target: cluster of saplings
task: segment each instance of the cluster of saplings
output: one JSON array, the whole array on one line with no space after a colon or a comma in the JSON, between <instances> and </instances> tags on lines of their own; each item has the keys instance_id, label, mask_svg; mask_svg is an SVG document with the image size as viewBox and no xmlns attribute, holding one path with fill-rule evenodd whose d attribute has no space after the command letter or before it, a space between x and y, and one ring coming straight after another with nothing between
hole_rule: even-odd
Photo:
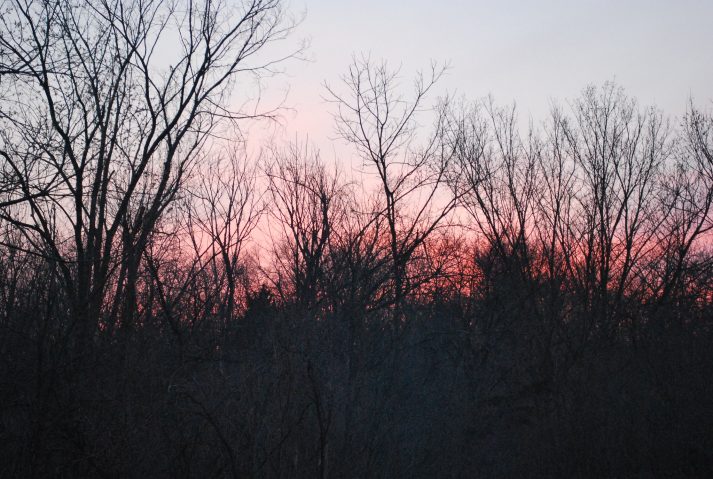
<instances>
[{"instance_id":1,"label":"cluster of saplings","mask_svg":"<svg viewBox=\"0 0 713 479\"><path fill-rule=\"evenodd\" d=\"M614 84L592 87L536 125L523 129L513 107L443 98L428 106L443 70L436 66L409 83L383 64L357 58L339 83L326 88L340 142L351 144L361 176L357 183L342 169L327 166L310 145L271 146L255 161L232 140L252 115L230 107L251 80L274 73L275 57L265 53L295 25L279 0L244 2L117 0L86 1L9 1L0 15L0 477L713 477L713 211L713 115L691 104L681 119L641 106Z\"/></svg>"}]
</instances>

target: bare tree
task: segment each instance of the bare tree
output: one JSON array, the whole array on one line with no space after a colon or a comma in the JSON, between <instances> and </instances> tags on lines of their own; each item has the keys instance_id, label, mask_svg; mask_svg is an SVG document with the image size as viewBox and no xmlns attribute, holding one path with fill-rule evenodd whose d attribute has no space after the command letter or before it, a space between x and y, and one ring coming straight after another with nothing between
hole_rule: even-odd
<instances>
[{"instance_id":1,"label":"bare tree","mask_svg":"<svg viewBox=\"0 0 713 479\"><path fill-rule=\"evenodd\" d=\"M283 297L292 296L298 303L301 311L315 307L323 296L325 276L333 232L343 221L346 210L343 202L345 187L340 182L338 173L330 174L316 151L310 151L308 146L292 145L284 152L275 151L273 161L266 169L272 201L271 215L280 231L276 239L277 278L276 282Z\"/></svg>"},{"instance_id":2,"label":"bare tree","mask_svg":"<svg viewBox=\"0 0 713 479\"><path fill-rule=\"evenodd\" d=\"M636 269L651 247L661 220L661 215L657 214L655 201L661 185L661 173L671 154L669 127L660 113L653 109L640 111L635 101L625 96L621 88L609 83L599 89L587 88L580 100L574 103L574 121L560 118L560 125L567 142L567 151L576 167L578 190L575 197L577 214L583 221L574 221L570 227L574 229L578 247L570 257L577 265L572 273L580 282L582 289L595 295L589 299L602 328L611 328L610 320L616 313L624 293L633 286L632 280L638 276Z\"/></svg>"},{"instance_id":3,"label":"bare tree","mask_svg":"<svg viewBox=\"0 0 713 479\"><path fill-rule=\"evenodd\" d=\"M424 103L427 96L446 70L433 64L427 75L419 74L414 82L413 97L407 100L399 91L399 72L389 70L385 63L376 64L367 59L355 59L342 80L344 92L326 85L330 100L336 104L337 111L335 115L338 135L355 147L365 165L376 173L384 204L377 214L383 216L387 221L392 273L392 301L399 317L403 299L413 285L409 283L407 266L412 255L432 232L437 229L455 206L454 198L442 202L438 194L445 181L446 167L452 156L451 146L444 140L446 101L435 109L436 116L434 130L424 137L419 137L417 117L426 107ZM416 147L420 139L424 146Z\"/></svg>"},{"instance_id":4,"label":"bare tree","mask_svg":"<svg viewBox=\"0 0 713 479\"><path fill-rule=\"evenodd\" d=\"M657 268L649 277L646 285L651 294L663 304L669 301L676 291L681 292L685 288L684 279L687 269L695 269L692 257L700 252L701 240L707 237L713 226L711 211L713 204L713 117L696 108L691 104L687 113L683 120L682 134L675 152L675 161L664 182L660 208L668 213L663 219L661 226L656 233L655 243L661 248L657 253L663 261L655 263Z\"/></svg>"},{"instance_id":5,"label":"bare tree","mask_svg":"<svg viewBox=\"0 0 713 479\"><path fill-rule=\"evenodd\" d=\"M2 159L2 218L24 233L31 252L56 262L77 324L87 336L106 300L111 278L115 277L112 301L123 301L121 320L130 324L135 310L135 286L141 257L159 217L176 197L196 155L223 120L236 121L247 116L226 106L237 80L270 72L275 60L261 60L258 54L270 43L284 37L291 29L279 0L240 2L231 7L221 2L190 0L179 2L106 0L86 3L60 0L4 2L0 38L0 75L4 92L0 107L0 155Z\"/></svg>"},{"instance_id":6,"label":"bare tree","mask_svg":"<svg viewBox=\"0 0 713 479\"><path fill-rule=\"evenodd\" d=\"M209 252L205 261L209 262L213 285L217 288L220 298L218 302L223 310L221 316L225 322L233 319L240 279L246 275L245 266L246 244L261 217L264 210L264 205L262 197L257 190L255 169L247 160L245 155L233 150L225 156L209 162L208 168L204 171L188 199L188 207L193 209L188 216L189 233L201 236L193 241L200 256L201 246L207 247ZM243 291L243 301L248 291Z\"/></svg>"},{"instance_id":7,"label":"bare tree","mask_svg":"<svg viewBox=\"0 0 713 479\"><path fill-rule=\"evenodd\" d=\"M510 272L528 277L532 274L528 250L535 225L533 218L538 187L537 167L541 146L534 135L530 135L528 144L521 138L518 129L515 107L497 108L491 99L485 103L472 105L451 120L453 127L451 134L456 153L449 176L450 185L455 195L462 197L461 204L474 222L476 229L482 236L491 250L506 261L513 261Z\"/></svg>"}]
</instances>

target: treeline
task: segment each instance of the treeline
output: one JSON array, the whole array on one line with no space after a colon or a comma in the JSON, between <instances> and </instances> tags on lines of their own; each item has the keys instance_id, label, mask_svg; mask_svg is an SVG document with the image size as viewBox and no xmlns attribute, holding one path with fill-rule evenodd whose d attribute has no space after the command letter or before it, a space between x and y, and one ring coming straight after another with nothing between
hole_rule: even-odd
<instances>
[{"instance_id":1,"label":"treeline","mask_svg":"<svg viewBox=\"0 0 713 479\"><path fill-rule=\"evenodd\" d=\"M356 58L340 83L326 87L340 140L352 145L366 182L360 183L323 161L314 147L301 143L266 148L259 160L251 160L234 137L249 118L273 115L233 110L235 88L274 71L275 60L264 53L295 26L279 0L236 2L75 1L8 2L0 21L0 477L710 477L713 473L713 260L710 232L713 225L713 114L691 102L683 118L670 118L655 108L644 108L613 83L589 88L538 124L523 129L514 107L444 98L429 106L443 69L436 65L409 84L386 65Z\"/></svg>"}]
</instances>

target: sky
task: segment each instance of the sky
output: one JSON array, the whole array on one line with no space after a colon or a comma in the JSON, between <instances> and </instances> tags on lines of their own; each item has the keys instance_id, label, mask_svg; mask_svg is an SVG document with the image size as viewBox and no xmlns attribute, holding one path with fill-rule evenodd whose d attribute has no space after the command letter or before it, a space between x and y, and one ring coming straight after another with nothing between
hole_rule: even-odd
<instances>
[{"instance_id":1,"label":"sky","mask_svg":"<svg viewBox=\"0 0 713 479\"><path fill-rule=\"evenodd\" d=\"M285 75L271 82L271 95L287 95L285 104L294 110L286 112L278 136L290 139L307 137L323 150L333 148L334 131L330 105L324 101L324 82L338 86L340 76L346 71L353 55L367 55L401 69L404 85L409 86L415 72L428 68L432 60L451 66L431 100L446 93L471 99L492 95L498 103L516 102L520 116L538 122L545 118L554 99L563 102L576 98L585 86L614 80L644 105L656 105L669 115L682 115L690 96L697 104L710 106L713 98L713 0L643 1L633 0L566 1L562 0L522 1L410 0L292 0L288 7L294 14L305 17L287 42L310 41L303 61L292 61L285 65Z\"/></svg>"}]
</instances>

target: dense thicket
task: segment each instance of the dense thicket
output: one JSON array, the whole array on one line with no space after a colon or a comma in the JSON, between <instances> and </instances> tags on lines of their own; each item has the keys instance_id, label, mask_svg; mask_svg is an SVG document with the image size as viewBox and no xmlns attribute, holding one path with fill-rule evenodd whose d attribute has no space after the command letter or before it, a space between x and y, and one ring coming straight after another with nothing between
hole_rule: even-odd
<instances>
[{"instance_id":1,"label":"dense thicket","mask_svg":"<svg viewBox=\"0 0 713 479\"><path fill-rule=\"evenodd\" d=\"M257 163L224 137L247 115L228 109L232 90L245 76L271 73L273 63L252 57L291 29L279 1L240 2L233 8L214 2L96 2L59 1L2 3L0 45L0 477L711 477L713 473L713 256L710 248L713 193L713 116L691 104L684 118L670 119L654 108L643 108L613 83L585 89L580 97L523 134L514 108L445 99L426 112L428 94L443 72L436 66L406 89L387 66L356 59L340 84L328 86L339 136L353 146L367 181L358 185L324 162L311 145L271 146ZM168 67L158 45L168 37L179 53Z\"/></svg>"}]
</instances>

